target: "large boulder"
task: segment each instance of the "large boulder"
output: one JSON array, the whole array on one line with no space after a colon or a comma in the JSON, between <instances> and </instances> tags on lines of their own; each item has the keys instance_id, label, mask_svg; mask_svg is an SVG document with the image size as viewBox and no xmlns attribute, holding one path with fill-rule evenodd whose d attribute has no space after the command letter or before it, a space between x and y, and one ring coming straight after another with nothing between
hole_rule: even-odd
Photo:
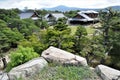
<instances>
[{"instance_id":1,"label":"large boulder","mask_svg":"<svg viewBox=\"0 0 120 80\"><path fill-rule=\"evenodd\" d=\"M120 80L120 71L118 70L113 69L113 68L108 67L104 65L98 65L95 69L95 70L100 76L103 80Z\"/></svg>"},{"instance_id":2,"label":"large boulder","mask_svg":"<svg viewBox=\"0 0 120 80\"><path fill-rule=\"evenodd\" d=\"M77 55L75 55L69 52L56 48L52 46L47 49L48 50L43 51L41 56L43 57L49 62L60 64L71 65L78 65L87 66L87 62L86 59Z\"/></svg>"},{"instance_id":3,"label":"large boulder","mask_svg":"<svg viewBox=\"0 0 120 80\"><path fill-rule=\"evenodd\" d=\"M7 73L2 72L1 70L0 72L0 80L9 80Z\"/></svg>"},{"instance_id":4,"label":"large boulder","mask_svg":"<svg viewBox=\"0 0 120 80\"><path fill-rule=\"evenodd\" d=\"M23 78L25 80L25 79L35 75L36 74L38 74L44 67L48 65L47 61L43 58L41 56L40 58L36 58L25 63L21 65L14 68L8 73L10 80L16 80L16 78Z\"/></svg>"}]
</instances>

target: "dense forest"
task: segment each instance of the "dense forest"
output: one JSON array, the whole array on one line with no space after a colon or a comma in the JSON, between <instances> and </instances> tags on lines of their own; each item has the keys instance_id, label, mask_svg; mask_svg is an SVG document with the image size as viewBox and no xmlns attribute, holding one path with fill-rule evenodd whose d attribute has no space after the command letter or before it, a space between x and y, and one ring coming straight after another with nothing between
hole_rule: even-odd
<instances>
[{"instance_id":1,"label":"dense forest","mask_svg":"<svg viewBox=\"0 0 120 80\"><path fill-rule=\"evenodd\" d=\"M101 27L97 28L97 31L94 32L93 35L90 36L89 37L85 27L82 25L77 25L77 29L74 34L71 34L72 30L66 23L66 20L62 18L58 19L58 20L55 25L49 26L45 20L41 18L38 20L33 21L32 19L21 19L18 15L21 11L18 9L7 9L9 10L4 9L0 9L0 56L2 59L4 63L4 67L6 67L10 69L15 66L22 64L27 61L33 58L41 55L42 51L46 49L50 46L54 46L59 48L73 53L82 56L86 58L89 65L94 66L101 63L112 67L120 70L120 22L120 13L116 11L110 10L112 9L107 9L107 11L102 11L102 9L99 13ZM11 58L11 62L7 65L5 60L3 59L5 55L5 53L12 49L17 49L14 51L12 51L10 58ZM79 11L71 11L67 12L63 13L68 17L73 17ZM43 17L46 14L51 12L52 11L40 10L36 10L38 14L39 14ZM34 11L32 10L27 10L30 11ZM56 12L60 12L58 11L53 11ZM31 56L31 54L33 55L35 56Z\"/></svg>"}]
</instances>

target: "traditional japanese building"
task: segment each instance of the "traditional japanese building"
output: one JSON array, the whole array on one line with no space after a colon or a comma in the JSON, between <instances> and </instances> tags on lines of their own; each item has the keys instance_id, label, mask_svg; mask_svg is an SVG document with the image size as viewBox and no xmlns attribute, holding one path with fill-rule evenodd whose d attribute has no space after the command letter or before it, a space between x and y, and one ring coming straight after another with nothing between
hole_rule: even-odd
<instances>
[{"instance_id":1,"label":"traditional japanese building","mask_svg":"<svg viewBox=\"0 0 120 80\"><path fill-rule=\"evenodd\" d=\"M62 13L49 13L51 14L47 14L45 15L45 19L48 23L49 24L53 24L60 18L66 18L67 20L67 17Z\"/></svg>"},{"instance_id":2,"label":"traditional japanese building","mask_svg":"<svg viewBox=\"0 0 120 80\"><path fill-rule=\"evenodd\" d=\"M34 20L38 20L40 17L37 12L33 11L35 12L23 12L19 14L20 19L32 18L30 19Z\"/></svg>"},{"instance_id":3,"label":"traditional japanese building","mask_svg":"<svg viewBox=\"0 0 120 80\"><path fill-rule=\"evenodd\" d=\"M83 24L90 23L94 23L99 21L98 15L99 13L95 11L91 10L87 11L82 11L77 13L75 17L74 15L74 17L69 19L68 22L71 24Z\"/></svg>"}]
</instances>

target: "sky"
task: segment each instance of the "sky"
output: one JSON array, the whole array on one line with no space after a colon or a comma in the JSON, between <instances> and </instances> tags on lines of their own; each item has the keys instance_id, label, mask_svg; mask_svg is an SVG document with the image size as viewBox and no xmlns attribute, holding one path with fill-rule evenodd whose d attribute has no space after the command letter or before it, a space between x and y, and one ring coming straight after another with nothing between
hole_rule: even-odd
<instances>
[{"instance_id":1,"label":"sky","mask_svg":"<svg viewBox=\"0 0 120 80\"><path fill-rule=\"evenodd\" d=\"M0 0L0 8L11 9L9 8L14 8L25 9L23 8L28 7L28 9L33 9L37 8L35 9L45 8L49 8L57 6L62 5L70 7L74 7L85 8L104 8L110 6L120 5L120 0Z\"/></svg>"}]
</instances>

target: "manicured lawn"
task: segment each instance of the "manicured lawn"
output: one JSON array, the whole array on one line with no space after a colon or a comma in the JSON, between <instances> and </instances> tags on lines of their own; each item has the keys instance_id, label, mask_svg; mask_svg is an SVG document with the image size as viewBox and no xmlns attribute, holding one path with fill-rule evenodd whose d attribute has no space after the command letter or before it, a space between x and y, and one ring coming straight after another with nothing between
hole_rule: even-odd
<instances>
[{"instance_id":1,"label":"manicured lawn","mask_svg":"<svg viewBox=\"0 0 120 80\"><path fill-rule=\"evenodd\" d=\"M91 27L86 27L87 33L89 34L93 34L95 31L95 29Z\"/></svg>"},{"instance_id":2,"label":"manicured lawn","mask_svg":"<svg viewBox=\"0 0 120 80\"><path fill-rule=\"evenodd\" d=\"M74 35L76 31L78 26L68 26L71 30L71 35Z\"/></svg>"},{"instance_id":3,"label":"manicured lawn","mask_svg":"<svg viewBox=\"0 0 120 80\"><path fill-rule=\"evenodd\" d=\"M86 25L88 26L82 25L86 28L88 35L89 35L93 34L95 31L96 30L92 27L99 24L94 24L96 25ZM78 26L79 28L79 25L71 25L67 26L71 29L71 35L74 35L77 29ZM53 28L53 26L49 27L52 28Z\"/></svg>"},{"instance_id":4,"label":"manicured lawn","mask_svg":"<svg viewBox=\"0 0 120 80\"><path fill-rule=\"evenodd\" d=\"M93 29L91 25L85 26L86 29L88 34L93 34L95 30L94 27ZM71 35L74 35L77 29L77 27L80 27L78 26L69 26L70 29L71 27Z\"/></svg>"}]
</instances>

